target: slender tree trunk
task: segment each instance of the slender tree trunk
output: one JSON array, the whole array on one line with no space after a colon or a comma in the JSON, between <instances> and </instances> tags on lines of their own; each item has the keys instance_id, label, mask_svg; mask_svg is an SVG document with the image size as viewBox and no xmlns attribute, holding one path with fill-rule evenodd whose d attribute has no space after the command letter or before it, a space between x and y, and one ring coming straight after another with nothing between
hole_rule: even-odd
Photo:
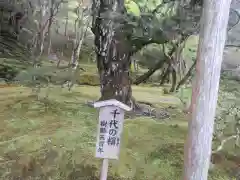
<instances>
[{"instance_id":1,"label":"slender tree trunk","mask_svg":"<svg viewBox=\"0 0 240 180\"><path fill-rule=\"evenodd\" d=\"M57 68L61 67L60 66L62 58L61 60L60 56L57 63Z\"/></svg>"},{"instance_id":2,"label":"slender tree trunk","mask_svg":"<svg viewBox=\"0 0 240 180\"><path fill-rule=\"evenodd\" d=\"M226 37L228 20L229 18L229 12L231 0L205 0L202 14L200 34L196 70L196 82L193 88L192 101L192 119L189 123L189 129L187 141L185 145L184 174L184 180L207 180L210 161L212 142L215 111L216 111L220 74L223 53Z\"/></svg>"},{"instance_id":3,"label":"slender tree trunk","mask_svg":"<svg viewBox=\"0 0 240 180\"><path fill-rule=\"evenodd\" d=\"M175 68L173 67L171 67L171 71L172 81L172 86L170 90L170 92L174 92L175 90L176 85L177 81L177 73Z\"/></svg>"},{"instance_id":4,"label":"slender tree trunk","mask_svg":"<svg viewBox=\"0 0 240 180\"><path fill-rule=\"evenodd\" d=\"M87 32L87 30L89 26L89 20L88 20L86 28L84 32L82 32L80 40L78 43L78 46L76 52L74 54L75 63L72 65L74 65L73 68L74 72L73 70L72 74L71 82L69 86L69 91L70 91L74 84L75 84L77 76L78 76L80 71L79 66L79 57L82 45Z\"/></svg>"},{"instance_id":5,"label":"slender tree trunk","mask_svg":"<svg viewBox=\"0 0 240 180\"><path fill-rule=\"evenodd\" d=\"M130 41L126 35L124 31L123 23L124 19L122 16L125 11L124 4L124 0L114 0L104 1L94 0L92 8L94 13L92 30L95 35L95 42L97 59L97 63L98 71L100 76L101 88L101 96L100 100L105 100L114 98L126 104L130 104L132 92L131 87L130 70L131 60L130 62L131 50ZM113 16L106 14L116 14ZM100 17L104 14L104 18Z\"/></svg>"},{"instance_id":6,"label":"slender tree trunk","mask_svg":"<svg viewBox=\"0 0 240 180\"><path fill-rule=\"evenodd\" d=\"M161 79L160 85L163 85L165 83L169 73L170 73L170 66L169 64L167 68L163 73Z\"/></svg>"},{"instance_id":7,"label":"slender tree trunk","mask_svg":"<svg viewBox=\"0 0 240 180\"><path fill-rule=\"evenodd\" d=\"M84 41L89 25L89 19L84 30L83 24L82 27L79 27L79 31L80 31L78 35L79 36L77 40L76 38L76 42L75 46L76 46L73 51L72 59L72 63L73 69L75 69L76 70L79 64L80 50L81 52L82 45Z\"/></svg>"},{"instance_id":8,"label":"slender tree trunk","mask_svg":"<svg viewBox=\"0 0 240 180\"><path fill-rule=\"evenodd\" d=\"M65 25L64 35L66 38L68 34L67 33L68 23L69 19L68 14L66 18Z\"/></svg>"},{"instance_id":9,"label":"slender tree trunk","mask_svg":"<svg viewBox=\"0 0 240 180\"><path fill-rule=\"evenodd\" d=\"M76 42L75 46L73 50L72 55L71 65L73 69L76 69L78 65L79 59L78 61L81 47L80 42Z\"/></svg>"},{"instance_id":10,"label":"slender tree trunk","mask_svg":"<svg viewBox=\"0 0 240 180\"><path fill-rule=\"evenodd\" d=\"M48 53L47 51L48 55L50 55L52 46L51 35L51 29L53 21L54 13L54 7L53 9L54 4L54 0L50 0L51 2L50 1L51 6L49 12L50 10L50 14L48 26Z\"/></svg>"},{"instance_id":11,"label":"slender tree trunk","mask_svg":"<svg viewBox=\"0 0 240 180\"><path fill-rule=\"evenodd\" d=\"M38 63L39 59L42 55L44 50L44 46L46 31L46 25L47 23L45 21L44 22L47 11L47 7L46 4L47 4L46 0L42 0L42 1L39 0L39 6L41 6L40 11L40 15L38 27L38 32L37 32L34 44L34 66Z\"/></svg>"},{"instance_id":12,"label":"slender tree trunk","mask_svg":"<svg viewBox=\"0 0 240 180\"><path fill-rule=\"evenodd\" d=\"M63 51L64 49L68 49L69 36L68 35L68 24L69 20L68 13L66 17L64 32L64 35L67 39L67 43L65 43L62 47L62 57L63 55Z\"/></svg>"},{"instance_id":13,"label":"slender tree trunk","mask_svg":"<svg viewBox=\"0 0 240 180\"><path fill-rule=\"evenodd\" d=\"M136 62L135 58L133 61L134 65L134 71L137 72L138 72L137 60Z\"/></svg>"},{"instance_id":14,"label":"slender tree trunk","mask_svg":"<svg viewBox=\"0 0 240 180\"><path fill-rule=\"evenodd\" d=\"M155 67L150 69L144 74L137 78L134 83L136 85L138 85L145 81L153 74L164 65L165 61L166 60L159 60L159 61L155 66Z\"/></svg>"},{"instance_id":15,"label":"slender tree trunk","mask_svg":"<svg viewBox=\"0 0 240 180\"><path fill-rule=\"evenodd\" d=\"M79 57L81 48L86 31L84 31L83 16L84 16L83 11L79 5L78 10L78 17L75 22L75 31L76 37L74 41L72 54L71 61L72 68L76 70L79 63Z\"/></svg>"},{"instance_id":16,"label":"slender tree trunk","mask_svg":"<svg viewBox=\"0 0 240 180\"><path fill-rule=\"evenodd\" d=\"M179 39L179 43L177 43L173 46L171 50L168 54L168 55L165 56L165 59L161 60L155 64L155 66L149 69L148 72L147 72L136 79L134 82L135 85L138 85L145 81L155 72L163 66L165 62L171 61L172 60L168 58L171 58L176 51L178 47L178 44L180 44L188 37L186 36L182 36L180 40Z\"/></svg>"},{"instance_id":17,"label":"slender tree trunk","mask_svg":"<svg viewBox=\"0 0 240 180\"><path fill-rule=\"evenodd\" d=\"M196 61L195 61L190 68L186 74L183 78L183 79L180 80L176 88L176 91L179 90L180 87L185 84L188 79L189 79L193 72L193 68L194 69L196 65Z\"/></svg>"}]
</instances>

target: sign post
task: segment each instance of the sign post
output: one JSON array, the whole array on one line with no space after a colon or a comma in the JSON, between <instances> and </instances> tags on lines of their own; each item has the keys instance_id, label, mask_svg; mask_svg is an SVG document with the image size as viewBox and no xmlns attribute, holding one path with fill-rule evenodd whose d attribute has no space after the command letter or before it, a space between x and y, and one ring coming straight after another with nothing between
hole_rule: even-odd
<instances>
[{"instance_id":1,"label":"sign post","mask_svg":"<svg viewBox=\"0 0 240 180\"><path fill-rule=\"evenodd\" d=\"M97 133L96 152L96 157L101 159L102 157L103 161L100 180L107 180L108 166L108 161L109 159L113 159L117 160L119 156L120 148L120 140L123 128L124 116L125 111L130 111L131 109L130 107L114 99L110 99L112 100L101 101L94 103L94 107L96 108L100 108L99 113L99 120Z\"/></svg>"}]
</instances>

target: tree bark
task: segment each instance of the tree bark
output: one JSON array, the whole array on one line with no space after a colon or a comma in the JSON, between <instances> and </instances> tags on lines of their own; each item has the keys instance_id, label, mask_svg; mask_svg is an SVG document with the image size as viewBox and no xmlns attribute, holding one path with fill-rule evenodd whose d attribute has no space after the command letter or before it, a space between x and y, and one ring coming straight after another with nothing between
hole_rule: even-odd
<instances>
[{"instance_id":1,"label":"tree bark","mask_svg":"<svg viewBox=\"0 0 240 180\"><path fill-rule=\"evenodd\" d=\"M41 6L40 11L40 17L39 19L37 32L34 44L34 67L39 60L43 53L44 49L45 36L46 32L46 28L47 22L44 21L45 17L47 13L47 8L46 4L47 4L45 0L41 1L39 1L39 6Z\"/></svg>"},{"instance_id":2,"label":"tree bark","mask_svg":"<svg viewBox=\"0 0 240 180\"><path fill-rule=\"evenodd\" d=\"M216 111L220 74L223 53L227 30L231 0L205 0L204 4L201 22L200 36L197 59L196 72L196 82L193 88L192 101L192 119L189 123L189 128L188 137L185 146L184 171L184 180L207 180L210 161L212 142L215 111Z\"/></svg>"},{"instance_id":3,"label":"tree bark","mask_svg":"<svg viewBox=\"0 0 240 180\"><path fill-rule=\"evenodd\" d=\"M77 48L74 52L74 53L73 57L75 61L74 62L76 63L72 64L73 73L72 71L72 77L69 87L69 91L70 91L76 81L76 79L81 69L80 70L79 64L79 60L80 62L79 58L82 45L87 32L87 30L89 26L89 20L88 20L85 30L83 28L85 27L81 27L82 29L81 36L79 40L78 38L78 43Z\"/></svg>"},{"instance_id":4,"label":"tree bark","mask_svg":"<svg viewBox=\"0 0 240 180\"><path fill-rule=\"evenodd\" d=\"M161 79L160 85L163 85L165 83L169 73L170 73L170 66L169 64L167 68L163 73Z\"/></svg>"},{"instance_id":5,"label":"tree bark","mask_svg":"<svg viewBox=\"0 0 240 180\"><path fill-rule=\"evenodd\" d=\"M53 7L55 2L54 0L50 0L49 4L51 5L50 9L49 10L50 14L48 26L48 48L47 52L49 56L50 55L52 46L51 33L51 28L53 23L54 11L54 7Z\"/></svg>"},{"instance_id":6,"label":"tree bark","mask_svg":"<svg viewBox=\"0 0 240 180\"><path fill-rule=\"evenodd\" d=\"M136 60L134 59L133 61L134 65L133 63L134 67L134 71L137 72L138 72L138 65Z\"/></svg>"},{"instance_id":7,"label":"tree bark","mask_svg":"<svg viewBox=\"0 0 240 180\"><path fill-rule=\"evenodd\" d=\"M175 90L176 85L177 81L177 74L176 69L172 66L171 65L171 69L172 81L172 86L170 90L170 92L174 92Z\"/></svg>"},{"instance_id":8,"label":"tree bark","mask_svg":"<svg viewBox=\"0 0 240 180\"><path fill-rule=\"evenodd\" d=\"M80 4L77 8L77 19L75 21L75 26L74 24L75 30L75 39L73 41L73 47L72 51L71 60L69 63L69 65L71 65L73 69L76 69L78 65L79 61L79 57L81 48L81 42L82 38L83 30L82 24L81 24L83 20L83 11L80 6Z\"/></svg>"},{"instance_id":9,"label":"tree bark","mask_svg":"<svg viewBox=\"0 0 240 180\"><path fill-rule=\"evenodd\" d=\"M130 73L130 67L131 63L130 59L131 53L131 48L128 37L124 34L123 19L121 16L125 11L124 4L124 0L114 0L104 1L94 0L92 8L94 13L93 18L93 24L92 29L95 36L95 42L97 59L97 63L98 71L100 76L101 88L101 96L100 100L116 99L126 104L130 104L130 100L132 95Z\"/></svg>"}]
</instances>

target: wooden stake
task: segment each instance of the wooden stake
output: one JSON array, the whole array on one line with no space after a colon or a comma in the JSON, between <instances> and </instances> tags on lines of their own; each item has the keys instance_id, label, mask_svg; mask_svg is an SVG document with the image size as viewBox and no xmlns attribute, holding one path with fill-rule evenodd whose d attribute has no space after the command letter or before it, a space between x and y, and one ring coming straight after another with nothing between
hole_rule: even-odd
<instances>
[{"instance_id":1,"label":"wooden stake","mask_svg":"<svg viewBox=\"0 0 240 180\"><path fill-rule=\"evenodd\" d=\"M100 180L107 180L108 168L108 159L103 159L103 162L102 167Z\"/></svg>"}]
</instances>

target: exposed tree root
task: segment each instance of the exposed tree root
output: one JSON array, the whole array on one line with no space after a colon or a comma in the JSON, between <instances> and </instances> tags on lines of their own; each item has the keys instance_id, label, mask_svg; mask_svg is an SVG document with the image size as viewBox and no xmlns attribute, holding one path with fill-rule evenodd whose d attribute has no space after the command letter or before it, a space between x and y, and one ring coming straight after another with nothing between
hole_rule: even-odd
<instances>
[{"instance_id":1,"label":"exposed tree root","mask_svg":"<svg viewBox=\"0 0 240 180\"><path fill-rule=\"evenodd\" d=\"M150 117L158 119L165 119L170 117L170 115L165 109L161 109L154 106L152 103L140 101L138 103L134 97L131 98L132 110L130 112L126 112L126 117L131 119L137 117L141 116ZM90 107L93 107L94 101L87 101L86 104L87 105Z\"/></svg>"}]
</instances>

